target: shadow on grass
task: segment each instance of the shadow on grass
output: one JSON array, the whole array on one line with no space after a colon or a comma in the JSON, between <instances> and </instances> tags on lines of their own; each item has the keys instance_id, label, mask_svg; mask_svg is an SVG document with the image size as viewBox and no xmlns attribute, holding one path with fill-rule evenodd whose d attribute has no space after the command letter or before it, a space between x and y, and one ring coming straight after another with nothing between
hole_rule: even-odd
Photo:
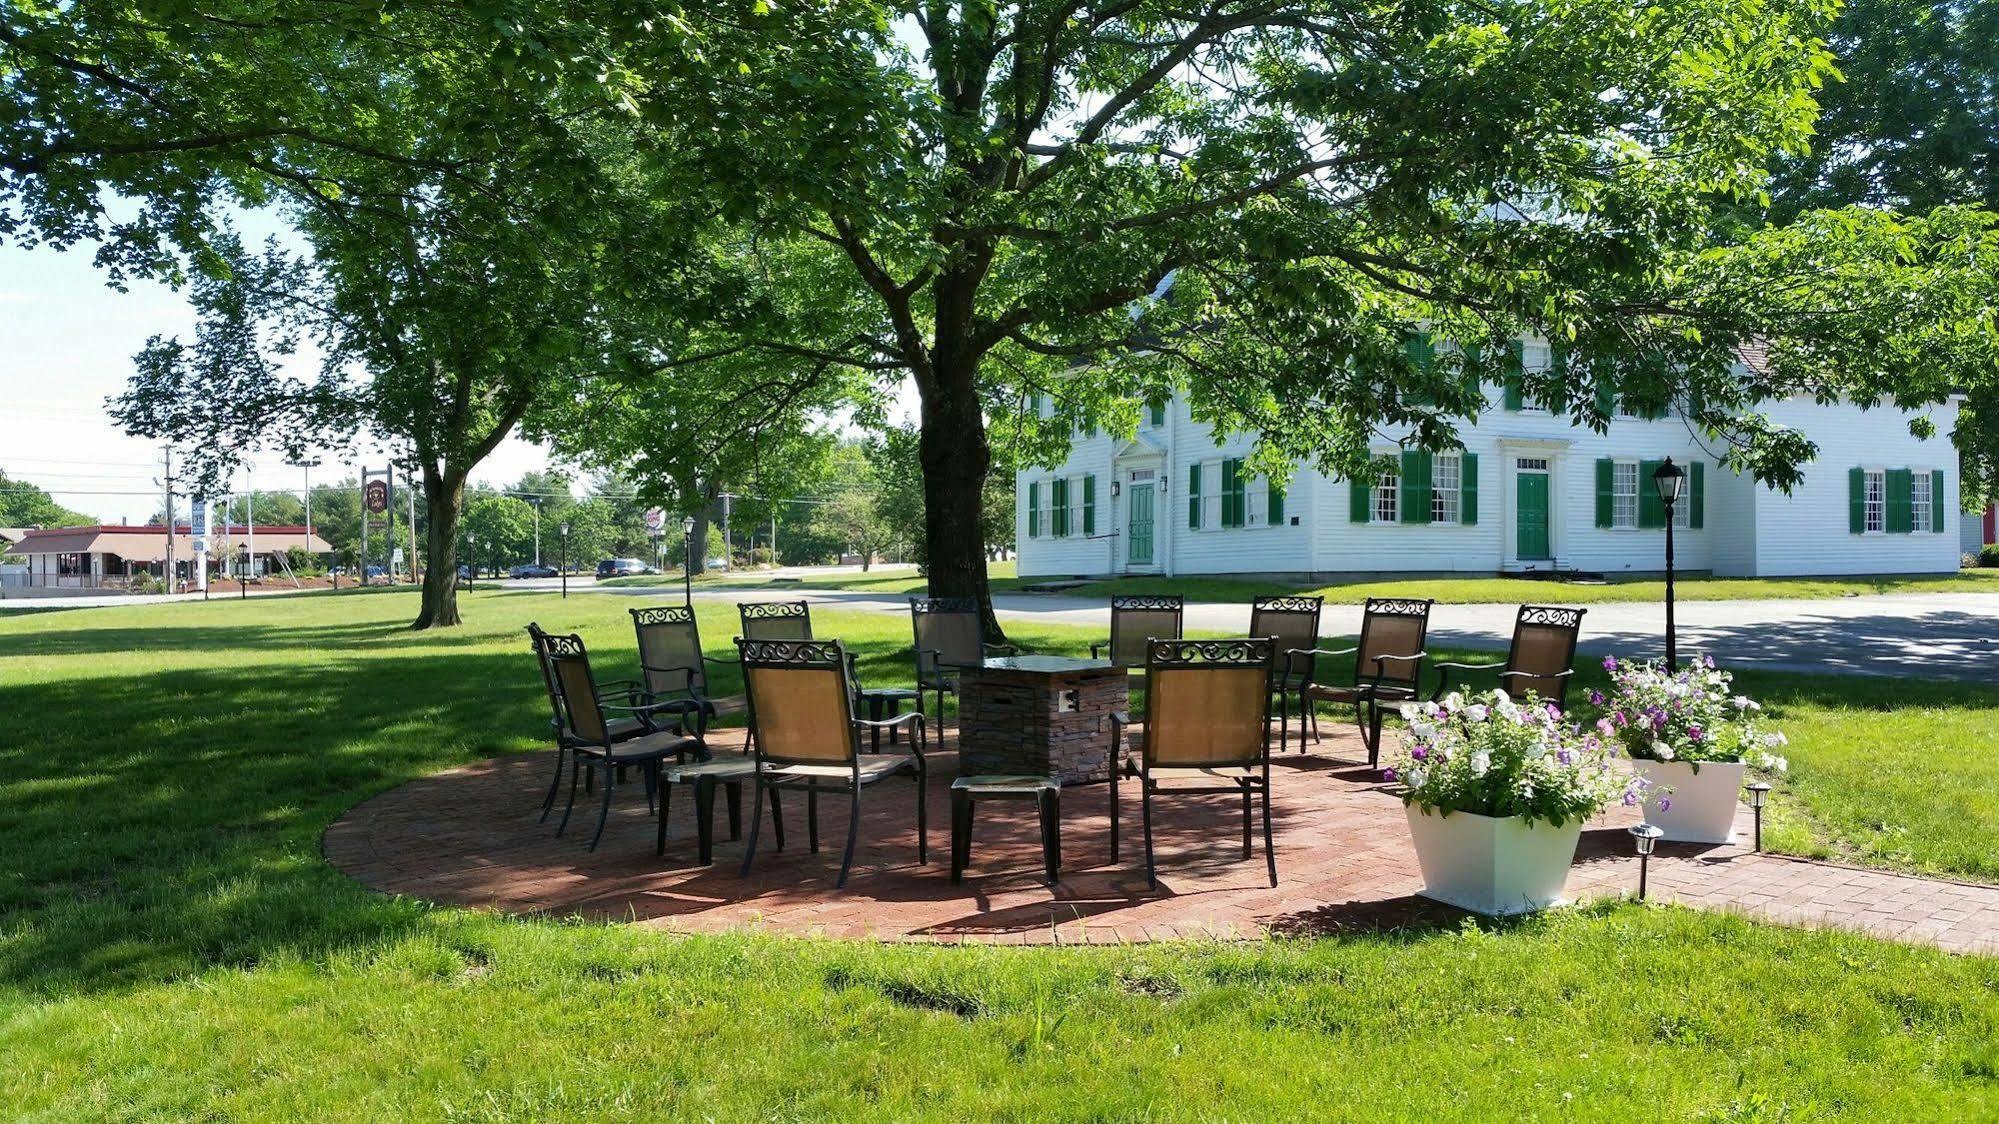
<instances>
[{"instance_id":1,"label":"shadow on grass","mask_svg":"<svg viewBox=\"0 0 1999 1124\"><path fill-rule=\"evenodd\" d=\"M250 667L186 669L124 678L110 692L96 679L16 683L4 693L10 713L45 716L45 721L9 724L0 744L0 855L0 983L34 992L87 991L167 978L212 965L248 966L279 956L308 955L406 930L420 921L426 906L369 895L324 865L318 839L326 825L363 797L450 765L532 746L546 726L545 697L531 662L523 656L457 654L320 660L309 668L311 684ZM379 626L303 630L325 644L374 632ZM189 644L204 642L196 630L171 630Z\"/></svg>"}]
</instances>

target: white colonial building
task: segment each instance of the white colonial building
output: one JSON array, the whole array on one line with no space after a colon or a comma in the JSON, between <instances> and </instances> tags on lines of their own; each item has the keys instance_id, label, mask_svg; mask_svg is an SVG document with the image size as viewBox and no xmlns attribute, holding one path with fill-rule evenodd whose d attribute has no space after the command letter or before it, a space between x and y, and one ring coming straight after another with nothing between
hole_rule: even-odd
<instances>
[{"instance_id":1,"label":"white colonial building","mask_svg":"<svg viewBox=\"0 0 1999 1124\"><path fill-rule=\"evenodd\" d=\"M1396 466L1375 480L1347 481L1301 467L1281 491L1242 467L1254 441L1245 434L1220 441L1177 400L1144 409L1135 439L1079 434L1062 466L1020 471L1016 481L1018 569L1022 576L1161 574L1420 572L1484 573L1558 571L1616 574L1662 570L1665 514L1649 475L1668 456L1687 470L1685 497L1674 512L1677 567L1727 576L1761 576L1954 572L1959 564L1958 458L1949 436L1956 423L1956 400L1921 412L1935 425L1931 439L1911 435L1912 412L1796 399L1765 404L1772 420L1804 431L1820 447L1802 482L1788 495L1726 470L1676 413L1650 417L1622 410L1603 435L1521 399L1517 391L1495 391L1483 416L1461 429L1462 453L1409 452L1386 440L1376 449ZM1522 357L1529 367L1547 362L1547 346L1529 341Z\"/></svg>"}]
</instances>

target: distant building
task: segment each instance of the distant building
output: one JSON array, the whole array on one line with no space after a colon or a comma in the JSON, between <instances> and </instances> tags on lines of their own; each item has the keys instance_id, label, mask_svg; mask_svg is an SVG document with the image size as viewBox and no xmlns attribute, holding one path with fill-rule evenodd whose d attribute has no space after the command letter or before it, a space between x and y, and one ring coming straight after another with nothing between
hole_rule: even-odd
<instances>
[{"instance_id":1,"label":"distant building","mask_svg":"<svg viewBox=\"0 0 1999 1124\"><path fill-rule=\"evenodd\" d=\"M1820 447L1801 484L1786 495L1729 470L1674 411L1650 412L1611 402L1609 431L1599 434L1529 399L1512 385L1494 388L1487 410L1461 427L1463 450L1433 453L1402 447L1390 432L1374 444L1386 467L1363 480L1339 480L1302 465L1281 489L1248 469L1251 436L1216 434L1177 400L1149 404L1132 439L1080 432L1064 464L1020 470L1016 479L1018 573L1028 576L1128 574L1649 572L1662 569L1665 513L1649 477L1668 455L1687 472L1685 498L1673 509L1680 569L1743 576L1956 572L1960 555L1960 514L1958 457L1951 441L1959 399L1915 411L1795 397L1762 405L1771 420L1806 432ZM1551 362L1547 342L1529 339L1521 351L1529 369ZM1933 438L1912 435L1910 422L1919 415L1933 426ZM1043 417L1054 413L1045 394L1032 407Z\"/></svg>"},{"instance_id":2,"label":"distant building","mask_svg":"<svg viewBox=\"0 0 1999 1124\"><path fill-rule=\"evenodd\" d=\"M162 525L129 526L103 525L29 530L6 547L6 560L26 559L27 588L123 589L143 574L164 580L168 540L167 528ZM333 549L326 541L301 526L274 525L251 528L238 524L225 528L217 527L209 543L209 569L218 576L226 562L230 576L240 573L240 552L249 550L252 577L283 571L283 565L272 558L298 547L315 556L328 556ZM193 582L195 557L193 540L188 525L174 527L173 546L177 582Z\"/></svg>"}]
</instances>

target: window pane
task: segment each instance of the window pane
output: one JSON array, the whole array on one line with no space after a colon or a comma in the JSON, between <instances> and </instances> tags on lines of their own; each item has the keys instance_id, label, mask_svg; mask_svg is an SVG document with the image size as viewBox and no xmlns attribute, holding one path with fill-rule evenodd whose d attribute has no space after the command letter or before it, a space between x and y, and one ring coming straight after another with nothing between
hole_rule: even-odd
<instances>
[{"instance_id":1,"label":"window pane","mask_svg":"<svg viewBox=\"0 0 1999 1124\"><path fill-rule=\"evenodd\" d=\"M1636 528L1638 521L1638 499L1639 467L1636 462L1622 461L1615 463L1613 471L1612 510L1612 526L1618 528Z\"/></svg>"},{"instance_id":2,"label":"window pane","mask_svg":"<svg viewBox=\"0 0 1999 1124\"><path fill-rule=\"evenodd\" d=\"M1431 518L1433 523L1454 523L1459 522L1461 465L1459 455L1438 455L1433 461L1432 474Z\"/></svg>"},{"instance_id":3,"label":"window pane","mask_svg":"<svg viewBox=\"0 0 1999 1124\"><path fill-rule=\"evenodd\" d=\"M1931 502L1931 477L1928 471L1918 470L1912 477L1911 500L1912 526L1916 532L1928 532L1932 525Z\"/></svg>"},{"instance_id":4,"label":"window pane","mask_svg":"<svg viewBox=\"0 0 1999 1124\"><path fill-rule=\"evenodd\" d=\"M1868 471L1865 475L1864 529L1869 532L1880 532L1885 530L1885 473L1880 471Z\"/></svg>"},{"instance_id":5,"label":"window pane","mask_svg":"<svg viewBox=\"0 0 1999 1124\"><path fill-rule=\"evenodd\" d=\"M1374 521L1391 523L1399 521L1398 490L1399 481L1398 474L1393 471L1385 471L1380 476L1375 487L1373 499L1373 509Z\"/></svg>"}]
</instances>

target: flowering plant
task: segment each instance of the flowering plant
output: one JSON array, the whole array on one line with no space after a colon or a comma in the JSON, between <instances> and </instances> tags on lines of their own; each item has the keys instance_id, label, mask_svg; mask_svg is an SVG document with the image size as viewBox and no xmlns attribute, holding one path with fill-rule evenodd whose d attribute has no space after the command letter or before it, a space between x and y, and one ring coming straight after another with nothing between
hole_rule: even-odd
<instances>
[{"instance_id":1,"label":"flowering plant","mask_svg":"<svg viewBox=\"0 0 1999 1124\"><path fill-rule=\"evenodd\" d=\"M1610 694L1592 690L1591 702L1605 712L1595 725L1601 736L1616 740L1633 758L1689 762L1697 773L1701 762L1745 762L1757 768L1785 771L1788 761L1774 752L1787 744L1785 734L1760 727L1761 706L1752 699L1731 692L1732 675L1717 668L1711 656L1698 657L1683 670L1671 673L1658 663L1623 661L1607 656L1603 665L1613 678Z\"/></svg>"},{"instance_id":2,"label":"flowering plant","mask_svg":"<svg viewBox=\"0 0 1999 1124\"><path fill-rule=\"evenodd\" d=\"M1406 724L1401 749L1387 777L1402 784L1404 802L1446 814L1462 811L1492 817L1522 817L1527 821L1546 820L1556 826L1594 815L1614 800L1635 806L1647 782L1615 766L1616 749L1601 737L1565 722L1559 709L1531 695L1519 704L1497 689L1485 695L1467 696L1454 692L1437 702L1407 703L1400 709Z\"/></svg>"}]
</instances>

